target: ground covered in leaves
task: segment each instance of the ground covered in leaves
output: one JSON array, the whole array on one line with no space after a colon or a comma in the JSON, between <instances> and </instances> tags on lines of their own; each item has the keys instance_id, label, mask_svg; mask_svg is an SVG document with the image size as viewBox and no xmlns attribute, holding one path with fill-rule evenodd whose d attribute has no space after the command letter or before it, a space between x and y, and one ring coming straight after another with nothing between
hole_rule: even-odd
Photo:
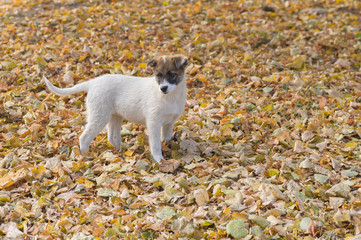
<instances>
[{"instance_id":1,"label":"ground covered in leaves","mask_svg":"<svg viewBox=\"0 0 361 240\"><path fill-rule=\"evenodd\" d=\"M357 1L242 1L146 1L142 0L112 1L53 1L1 0L0 10L0 238L13 239L153 239L228 239L235 238L258 239L350 239L360 234L361 226L361 143L361 73L360 69L361 47L361 3ZM145 67L147 61L163 53L181 53L189 57L188 78L188 99L185 113L176 124L174 138L163 150L168 161L157 166L151 158L144 127L126 123L122 128L123 142L121 153L116 151L107 142L105 131L91 144L91 153L83 157L79 154L78 139L85 123L84 94L62 97L49 94L41 80L42 73L59 86L66 87L105 73L118 73L145 77L152 72Z\"/></svg>"}]
</instances>

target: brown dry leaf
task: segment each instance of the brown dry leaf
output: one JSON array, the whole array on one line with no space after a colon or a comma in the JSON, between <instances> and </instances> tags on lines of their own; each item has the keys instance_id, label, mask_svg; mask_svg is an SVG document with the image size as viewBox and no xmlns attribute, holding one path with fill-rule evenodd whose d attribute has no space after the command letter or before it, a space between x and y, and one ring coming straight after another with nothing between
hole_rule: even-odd
<instances>
[{"instance_id":1,"label":"brown dry leaf","mask_svg":"<svg viewBox=\"0 0 361 240\"><path fill-rule=\"evenodd\" d=\"M168 160L161 160L160 164L159 165L159 170L165 173L173 173L180 165L181 161L179 160L174 159L170 159Z\"/></svg>"},{"instance_id":2,"label":"brown dry leaf","mask_svg":"<svg viewBox=\"0 0 361 240\"><path fill-rule=\"evenodd\" d=\"M72 191L68 191L70 192L65 192L60 194L55 197L58 199L62 199L66 201L64 202L68 202L71 199L77 196L78 195L74 192Z\"/></svg>"},{"instance_id":3,"label":"brown dry leaf","mask_svg":"<svg viewBox=\"0 0 361 240\"><path fill-rule=\"evenodd\" d=\"M209 201L209 199L208 192L204 189L198 189L194 191L193 194L194 197L196 202L199 206L206 206Z\"/></svg>"},{"instance_id":4,"label":"brown dry leaf","mask_svg":"<svg viewBox=\"0 0 361 240\"><path fill-rule=\"evenodd\" d=\"M154 231L161 231L165 229L165 225L164 225L163 221L159 221L157 222L152 224L148 226L148 229L150 229Z\"/></svg>"},{"instance_id":5,"label":"brown dry leaf","mask_svg":"<svg viewBox=\"0 0 361 240\"><path fill-rule=\"evenodd\" d=\"M322 109L326 106L327 100L326 98L322 96L319 103L319 107Z\"/></svg>"}]
</instances>

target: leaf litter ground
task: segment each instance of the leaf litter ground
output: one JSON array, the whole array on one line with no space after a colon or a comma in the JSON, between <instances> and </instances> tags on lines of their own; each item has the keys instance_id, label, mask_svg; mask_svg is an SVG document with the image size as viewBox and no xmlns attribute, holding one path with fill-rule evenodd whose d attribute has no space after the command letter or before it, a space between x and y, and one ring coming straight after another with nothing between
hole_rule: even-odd
<instances>
[{"instance_id":1,"label":"leaf litter ground","mask_svg":"<svg viewBox=\"0 0 361 240\"><path fill-rule=\"evenodd\" d=\"M351 239L360 234L361 194L361 146L361 78L360 63L361 29L361 3L356 1L138 1L18 1L4 0L0 7L0 78L0 235L7 239L140 239L175 239L223 239L231 238L264 239ZM180 53L189 56L188 81L188 98L185 113L176 124L174 140L162 148L168 160L158 166L151 160L144 127L126 123L122 129L123 143L121 152L116 151L107 143L105 131L92 143L91 152L85 156L79 155L78 138L85 124L84 94L62 97L49 94L41 80L42 73L64 88L102 74L111 73L144 76L151 74L145 63L154 56L165 53Z\"/></svg>"}]
</instances>

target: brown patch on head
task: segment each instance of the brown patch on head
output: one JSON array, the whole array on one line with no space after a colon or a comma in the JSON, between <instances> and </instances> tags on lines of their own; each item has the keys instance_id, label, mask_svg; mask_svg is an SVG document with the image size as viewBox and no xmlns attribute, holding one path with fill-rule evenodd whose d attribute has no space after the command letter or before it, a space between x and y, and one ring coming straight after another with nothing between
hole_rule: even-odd
<instances>
[{"instance_id":1,"label":"brown patch on head","mask_svg":"<svg viewBox=\"0 0 361 240\"><path fill-rule=\"evenodd\" d=\"M187 65L188 61L186 57L181 55L176 55L172 56L162 56L158 57L153 60L149 61L147 65L153 68L154 74L159 84L164 81L166 81L170 83L171 84L175 84L177 85L183 78L185 73L185 69Z\"/></svg>"}]
</instances>

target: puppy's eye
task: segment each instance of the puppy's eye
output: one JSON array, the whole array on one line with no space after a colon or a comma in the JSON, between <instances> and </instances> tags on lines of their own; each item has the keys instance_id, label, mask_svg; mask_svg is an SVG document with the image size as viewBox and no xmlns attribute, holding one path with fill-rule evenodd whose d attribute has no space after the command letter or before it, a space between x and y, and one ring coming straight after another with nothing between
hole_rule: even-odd
<instances>
[{"instance_id":1,"label":"puppy's eye","mask_svg":"<svg viewBox=\"0 0 361 240\"><path fill-rule=\"evenodd\" d=\"M175 79L178 75L176 73L172 73L172 71L169 75L171 79Z\"/></svg>"},{"instance_id":2,"label":"puppy's eye","mask_svg":"<svg viewBox=\"0 0 361 240\"><path fill-rule=\"evenodd\" d=\"M163 75L160 73L159 73L155 76L158 78L162 78Z\"/></svg>"}]
</instances>

